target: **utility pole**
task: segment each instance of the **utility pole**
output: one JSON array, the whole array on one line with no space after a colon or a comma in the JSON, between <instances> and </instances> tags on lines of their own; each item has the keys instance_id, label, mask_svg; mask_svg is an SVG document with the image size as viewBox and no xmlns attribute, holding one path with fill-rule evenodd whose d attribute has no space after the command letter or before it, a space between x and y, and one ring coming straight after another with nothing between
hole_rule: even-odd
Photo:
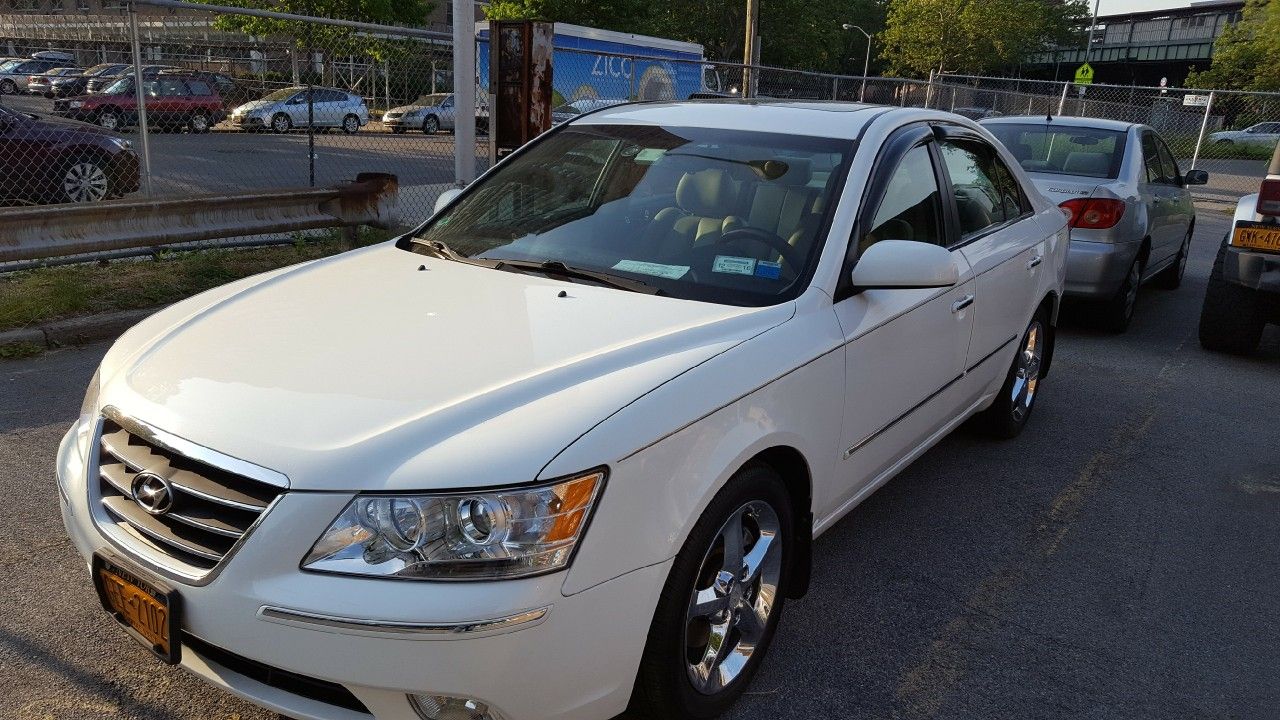
<instances>
[{"instance_id":1,"label":"utility pole","mask_svg":"<svg viewBox=\"0 0 1280 720\"><path fill-rule=\"evenodd\" d=\"M454 96L455 183L460 187L467 185L476 178L476 88L477 82L474 7L472 0L452 0L453 14L453 48L454 70L453 76ZM494 120L490 117L490 131L492 139ZM494 48L496 39L490 38L490 46ZM495 56L490 53L491 62Z\"/></svg>"},{"instance_id":2,"label":"utility pole","mask_svg":"<svg viewBox=\"0 0 1280 720\"><path fill-rule=\"evenodd\" d=\"M759 6L759 0L747 0L745 40L744 45L744 65L743 78L742 97L755 97L755 88L754 84L756 80L752 66L755 61Z\"/></svg>"},{"instance_id":3,"label":"utility pole","mask_svg":"<svg viewBox=\"0 0 1280 720\"><path fill-rule=\"evenodd\" d=\"M1085 52L1084 64L1089 64L1091 57L1094 33L1097 22L1097 17L1101 0L1095 0L1093 11L1091 17L1089 30ZM1078 91L1081 98L1085 93L1085 85L1080 85Z\"/></svg>"}]
</instances>

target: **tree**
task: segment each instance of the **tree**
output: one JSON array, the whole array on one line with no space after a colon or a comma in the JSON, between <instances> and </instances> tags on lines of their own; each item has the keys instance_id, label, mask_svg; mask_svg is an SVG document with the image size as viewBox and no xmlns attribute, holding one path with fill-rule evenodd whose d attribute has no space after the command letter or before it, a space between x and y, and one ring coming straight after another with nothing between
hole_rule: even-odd
<instances>
[{"instance_id":1,"label":"tree","mask_svg":"<svg viewBox=\"0 0 1280 720\"><path fill-rule=\"evenodd\" d=\"M1185 82L1189 87L1265 91L1280 91L1280 65L1275 60L1280 57L1280 3L1266 0L1247 0L1241 21L1226 28L1215 42L1211 65L1207 70L1198 72L1193 70Z\"/></svg>"},{"instance_id":2,"label":"tree","mask_svg":"<svg viewBox=\"0 0 1280 720\"><path fill-rule=\"evenodd\" d=\"M287 13L405 27L422 27L435 4L427 0L207 0L216 4L268 10ZM357 53L383 59L393 45L351 29L309 22L272 19L244 15L224 14L217 17L214 25L220 29L241 32L256 37L288 37L297 49L312 47L334 53Z\"/></svg>"},{"instance_id":3,"label":"tree","mask_svg":"<svg viewBox=\"0 0 1280 720\"><path fill-rule=\"evenodd\" d=\"M980 74L1007 67L1069 35L1087 13L1087 6L1083 0L890 0L884 38L883 56L893 71L906 74L950 71Z\"/></svg>"}]
</instances>

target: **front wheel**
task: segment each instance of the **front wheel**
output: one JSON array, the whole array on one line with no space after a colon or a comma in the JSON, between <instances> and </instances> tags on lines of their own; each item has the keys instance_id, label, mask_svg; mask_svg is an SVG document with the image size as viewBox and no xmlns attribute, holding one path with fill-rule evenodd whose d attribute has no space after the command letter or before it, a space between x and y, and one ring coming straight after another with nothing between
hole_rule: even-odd
<instances>
[{"instance_id":1,"label":"front wheel","mask_svg":"<svg viewBox=\"0 0 1280 720\"><path fill-rule=\"evenodd\" d=\"M209 132L211 127L208 116L203 113L199 112L192 115L188 121L188 128L194 134L201 134Z\"/></svg>"},{"instance_id":2,"label":"front wheel","mask_svg":"<svg viewBox=\"0 0 1280 720\"><path fill-rule=\"evenodd\" d=\"M61 177L61 201L76 203L97 202L107 199L110 193L110 183L108 175L102 163L94 158L84 158L75 161L68 165Z\"/></svg>"},{"instance_id":3,"label":"front wheel","mask_svg":"<svg viewBox=\"0 0 1280 720\"><path fill-rule=\"evenodd\" d=\"M17 90L16 84L12 80L6 79L0 82L0 94L9 95L15 94Z\"/></svg>"},{"instance_id":4,"label":"front wheel","mask_svg":"<svg viewBox=\"0 0 1280 720\"><path fill-rule=\"evenodd\" d=\"M360 120L355 114L348 114L343 118L342 125L343 132L347 134L355 134L360 128Z\"/></svg>"},{"instance_id":5,"label":"front wheel","mask_svg":"<svg viewBox=\"0 0 1280 720\"><path fill-rule=\"evenodd\" d=\"M97 118L97 123L99 126L109 130L117 130L120 126L120 115L114 110L109 108L100 112Z\"/></svg>"},{"instance_id":6,"label":"front wheel","mask_svg":"<svg viewBox=\"0 0 1280 720\"><path fill-rule=\"evenodd\" d=\"M278 134L287 133L292 127L291 119L286 114L278 113L271 119L271 127L274 132Z\"/></svg>"},{"instance_id":7,"label":"front wheel","mask_svg":"<svg viewBox=\"0 0 1280 720\"><path fill-rule=\"evenodd\" d=\"M422 130L425 134L432 135L438 132L440 128L439 119L433 115L427 117L424 121Z\"/></svg>"},{"instance_id":8,"label":"front wheel","mask_svg":"<svg viewBox=\"0 0 1280 720\"><path fill-rule=\"evenodd\" d=\"M766 464L752 464L739 471L710 503L677 556L658 603L633 694L631 712L652 720L711 718L724 712L745 690L771 644L783 606L793 534L792 510L789 496L778 474Z\"/></svg>"}]
</instances>

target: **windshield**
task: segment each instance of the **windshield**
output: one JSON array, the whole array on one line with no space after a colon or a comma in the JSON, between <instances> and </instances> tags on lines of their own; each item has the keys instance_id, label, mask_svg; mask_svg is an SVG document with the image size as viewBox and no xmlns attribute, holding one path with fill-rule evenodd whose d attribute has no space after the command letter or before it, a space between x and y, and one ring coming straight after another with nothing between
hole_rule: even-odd
<instances>
[{"instance_id":1,"label":"windshield","mask_svg":"<svg viewBox=\"0 0 1280 720\"><path fill-rule=\"evenodd\" d=\"M1118 178L1125 145L1125 132L1085 127L1053 126L1046 124L1015 124L993 123L984 126L1010 150L1027 172L1049 173L1100 178Z\"/></svg>"},{"instance_id":2,"label":"windshield","mask_svg":"<svg viewBox=\"0 0 1280 720\"><path fill-rule=\"evenodd\" d=\"M131 91L133 86L133 78L129 76L125 76L119 78L108 85L102 90L102 94L121 94Z\"/></svg>"},{"instance_id":3,"label":"windshield","mask_svg":"<svg viewBox=\"0 0 1280 720\"><path fill-rule=\"evenodd\" d=\"M25 61L19 59L17 60L11 60L0 63L0 72L7 72L15 68L19 65Z\"/></svg>"},{"instance_id":4,"label":"windshield","mask_svg":"<svg viewBox=\"0 0 1280 720\"><path fill-rule=\"evenodd\" d=\"M281 101L289 99L301 89L294 87L281 89L264 96L261 100L266 101Z\"/></svg>"},{"instance_id":5,"label":"windshield","mask_svg":"<svg viewBox=\"0 0 1280 720\"><path fill-rule=\"evenodd\" d=\"M84 70L82 74L87 75L92 75L94 76L106 73L108 71L118 66L114 64L99 64Z\"/></svg>"},{"instance_id":6,"label":"windshield","mask_svg":"<svg viewBox=\"0 0 1280 720\"><path fill-rule=\"evenodd\" d=\"M458 254L475 259L550 262L639 281L675 297L739 305L770 305L796 296L803 290L820 250L825 226L854 147L852 141L752 132L653 126L583 125L551 133L468 190L451 208L433 218L416 237L424 243L442 243Z\"/></svg>"}]
</instances>

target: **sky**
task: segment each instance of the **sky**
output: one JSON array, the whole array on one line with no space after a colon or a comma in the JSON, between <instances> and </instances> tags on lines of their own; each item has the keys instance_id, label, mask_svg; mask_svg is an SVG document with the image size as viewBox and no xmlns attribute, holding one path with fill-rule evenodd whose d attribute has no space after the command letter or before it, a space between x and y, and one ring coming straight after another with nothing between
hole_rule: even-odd
<instances>
[{"instance_id":1,"label":"sky","mask_svg":"<svg viewBox=\"0 0 1280 720\"><path fill-rule=\"evenodd\" d=\"M1183 7L1191 5L1191 0L1101 0L1099 15L1106 15L1151 10L1156 10ZM1094 0L1089 0L1091 6Z\"/></svg>"}]
</instances>

